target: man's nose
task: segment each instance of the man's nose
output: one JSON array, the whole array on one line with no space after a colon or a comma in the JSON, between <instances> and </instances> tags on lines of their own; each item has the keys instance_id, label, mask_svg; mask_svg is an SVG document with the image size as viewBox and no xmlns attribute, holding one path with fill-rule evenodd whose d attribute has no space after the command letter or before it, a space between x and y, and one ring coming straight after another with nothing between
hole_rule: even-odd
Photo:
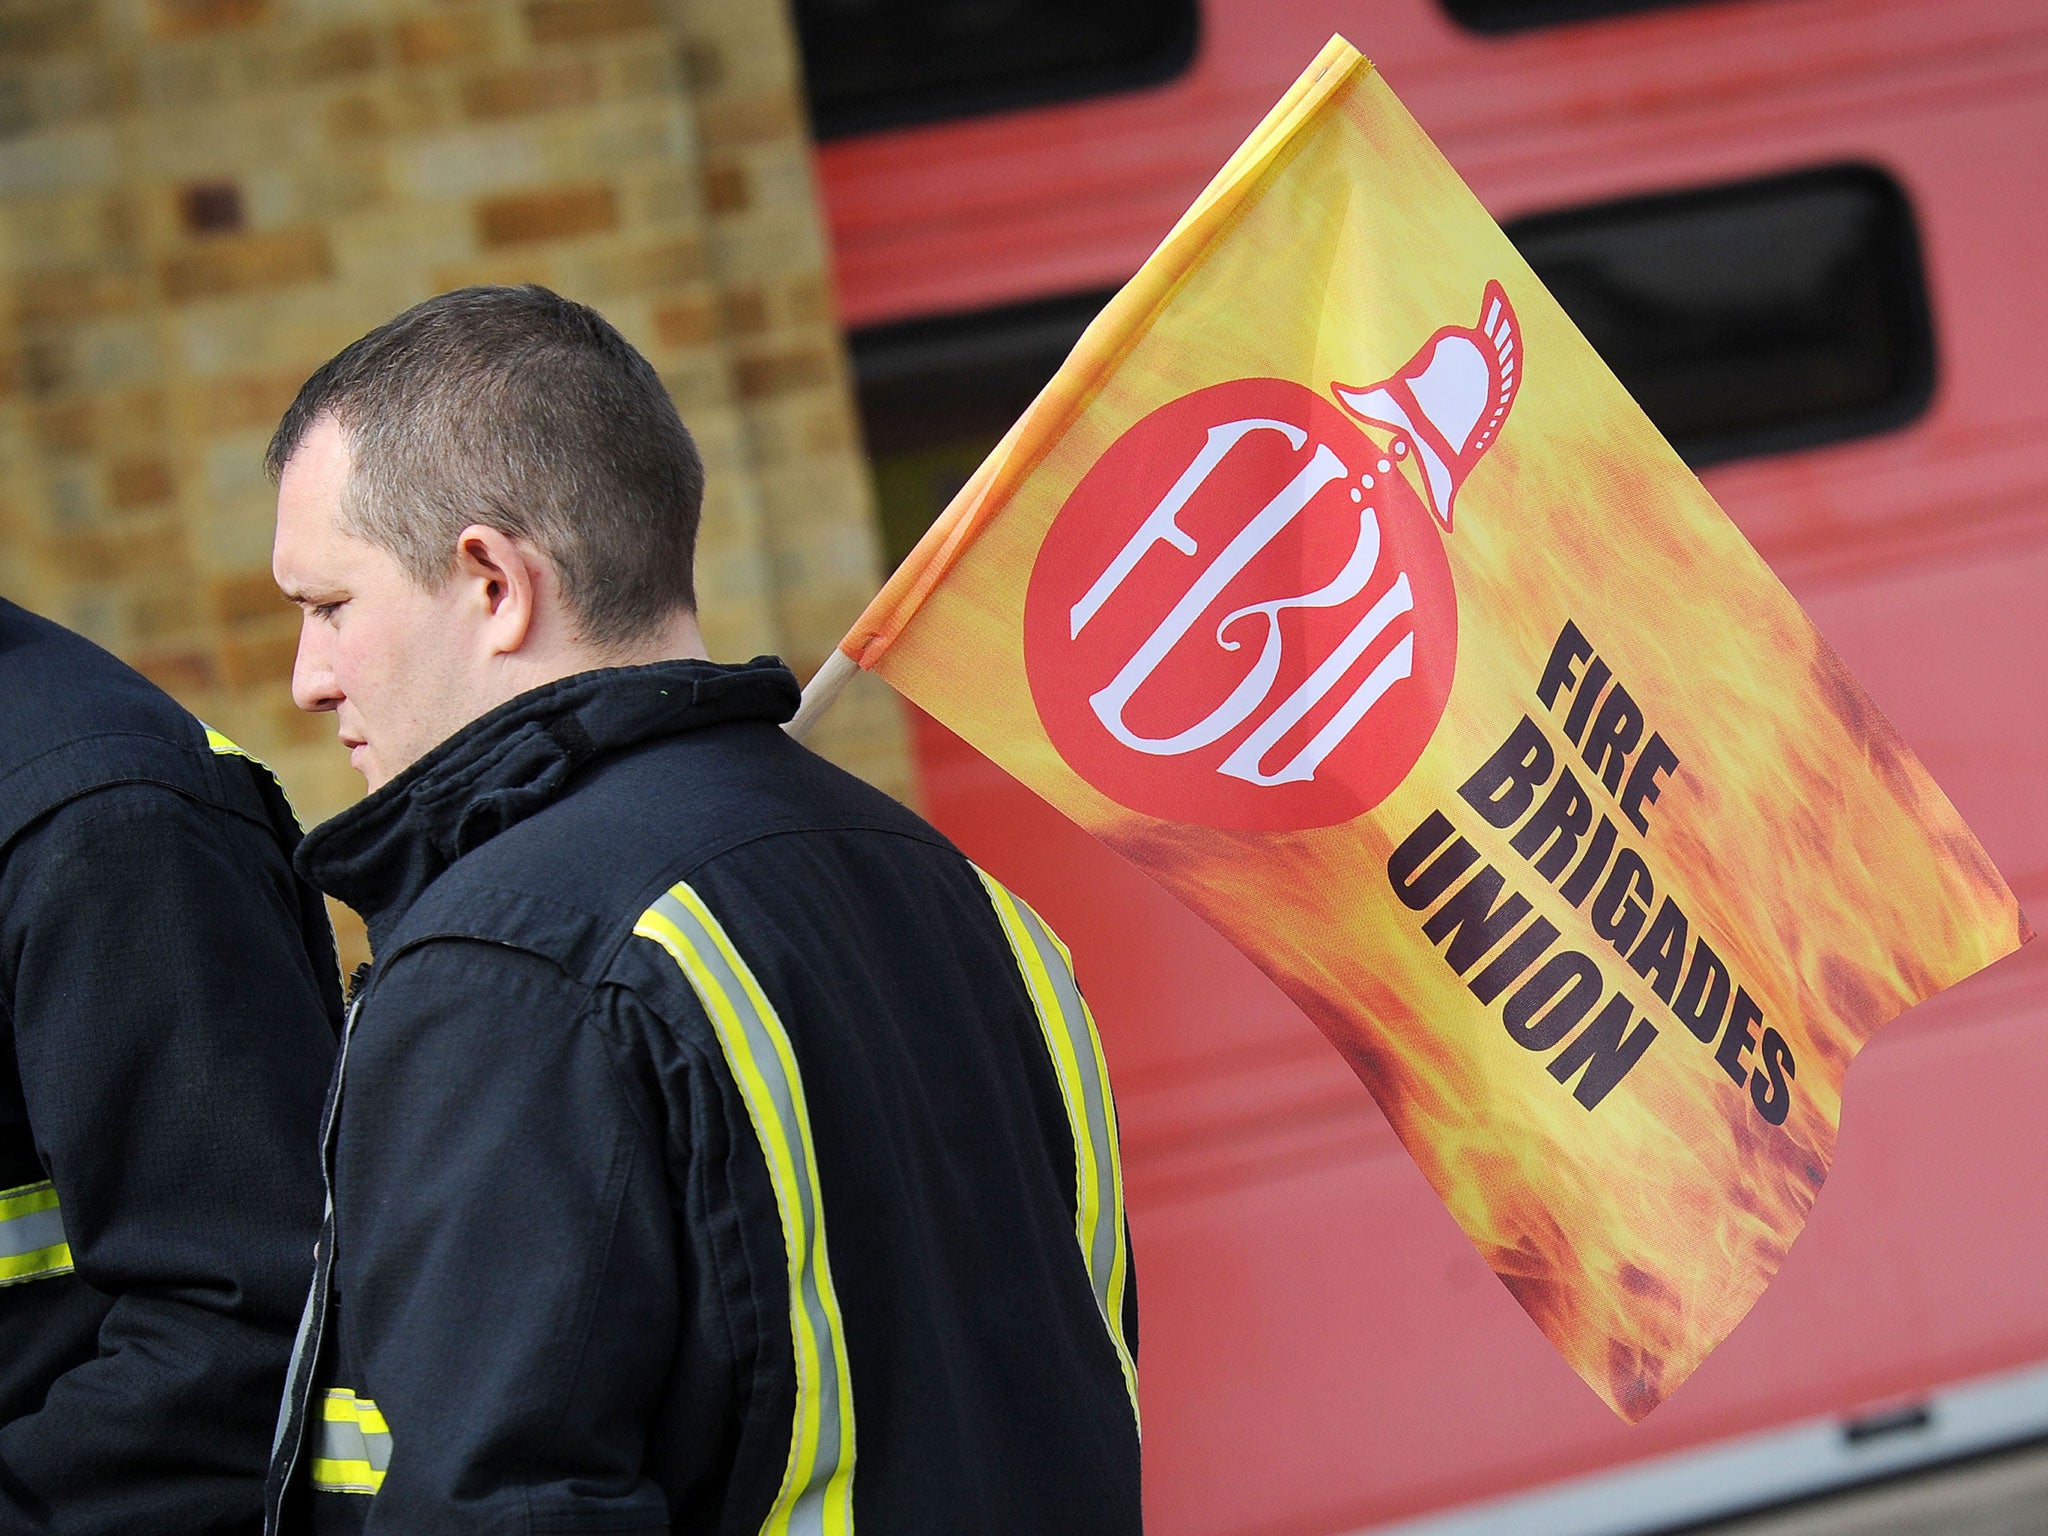
<instances>
[{"instance_id":1,"label":"man's nose","mask_svg":"<svg viewBox=\"0 0 2048 1536\"><path fill-rule=\"evenodd\" d=\"M303 710L314 712L331 711L337 707L342 698L319 626L310 614L302 622L292 677L291 690L294 703Z\"/></svg>"}]
</instances>

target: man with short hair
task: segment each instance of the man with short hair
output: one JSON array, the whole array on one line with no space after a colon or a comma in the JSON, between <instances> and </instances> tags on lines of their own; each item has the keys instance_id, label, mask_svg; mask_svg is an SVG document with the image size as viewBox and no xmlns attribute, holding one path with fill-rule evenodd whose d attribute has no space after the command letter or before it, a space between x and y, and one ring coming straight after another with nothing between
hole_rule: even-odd
<instances>
[{"instance_id":1,"label":"man with short hair","mask_svg":"<svg viewBox=\"0 0 2048 1536\"><path fill-rule=\"evenodd\" d=\"M299 829L269 773L113 656L67 630L0 599L0 1046L0 1532L68 1536L217 1536L258 1531L276 1410L321 1213L314 1135L340 1023L339 979L324 904L290 869Z\"/></svg>"},{"instance_id":2,"label":"man with short hair","mask_svg":"<svg viewBox=\"0 0 2048 1536\"><path fill-rule=\"evenodd\" d=\"M272 1471L273 1530L331 1532L1135 1532L1139 1527L1134 1301L1112 1106L1094 1032L1061 948L1032 914L912 814L789 740L797 682L778 662L710 663L696 625L690 563L703 477L697 452L651 366L593 311L530 287L462 290L418 305L346 349L312 376L280 424L268 461L279 482L275 577L305 615L292 692L302 708L330 712L370 795L307 837L300 868L367 918L375 964L354 990L326 1149L332 1203Z\"/></svg>"}]
</instances>

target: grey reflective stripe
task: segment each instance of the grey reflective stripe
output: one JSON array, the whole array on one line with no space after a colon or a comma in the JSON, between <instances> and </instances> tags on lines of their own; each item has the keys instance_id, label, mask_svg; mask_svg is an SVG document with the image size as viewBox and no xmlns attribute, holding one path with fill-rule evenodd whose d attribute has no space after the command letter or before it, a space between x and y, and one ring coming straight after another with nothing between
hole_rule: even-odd
<instances>
[{"instance_id":1,"label":"grey reflective stripe","mask_svg":"<svg viewBox=\"0 0 2048 1536\"><path fill-rule=\"evenodd\" d=\"M1106 1216L1123 1204L1115 1183L1116 1144L1107 1113L1105 1083L1098 1066L1090 1019L1066 961L1035 913L1020 901L1016 906L1050 979L1059 1005L1059 1016L1080 1067L1079 1085L1083 1101L1085 1134L1097 1152L1094 1169L1098 1207ZM1103 1219L1096 1222L1088 1261L1099 1304L1107 1320L1111 1310L1109 1284L1122 1234L1121 1223Z\"/></svg>"},{"instance_id":2,"label":"grey reflective stripe","mask_svg":"<svg viewBox=\"0 0 2048 1536\"><path fill-rule=\"evenodd\" d=\"M53 1207L0 1222L0 1259L16 1258L67 1244L60 1210Z\"/></svg>"},{"instance_id":3,"label":"grey reflective stripe","mask_svg":"<svg viewBox=\"0 0 2048 1536\"><path fill-rule=\"evenodd\" d=\"M1138 1413L1137 1370L1126 1339L1123 1313L1129 1278L1120 1154L1114 1108L1095 1024L1077 985L1064 947L1030 908L980 869L976 869L1011 947L1040 1024L1068 1115L1075 1154L1076 1234L1099 1312L1125 1381L1135 1417Z\"/></svg>"},{"instance_id":4,"label":"grey reflective stripe","mask_svg":"<svg viewBox=\"0 0 2048 1536\"><path fill-rule=\"evenodd\" d=\"M317 1491L372 1495L380 1489L391 1460L392 1435L376 1403L345 1388L330 1388L324 1393L313 1441L311 1481Z\"/></svg>"},{"instance_id":5,"label":"grey reflective stripe","mask_svg":"<svg viewBox=\"0 0 2048 1536\"><path fill-rule=\"evenodd\" d=\"M360 1423L331 1419L321 1419L315 1449L316 1457L325 1460L366 1463L378 1473L389 1469L392 1439L389 1431L365 1431Z\"/></svg>"},{"instance_id":6,"label":"grey reflective stripe","mask_svg":"<svg viewBox=\"0 0 2048 1536\"><path fill-rule=\"evenodd\" d=\"M54 1186L48 1181L0 1191L0 1287L72 1273L74 1266Z\"/></svg>"},{"instance_id":7,"label":"grey reflective stripe","mask_svg":"<svg viewBox=\"0 0 2048 1536\"><path fill-rule=\"evenodd\" d=\"M815 1154L802 1080L789 1035L738 950L692 887L680 882L645 912L633 931L660 944L681 968L707 1015L759 1139L781 1220L788 1273L796 1396L791 1448L781 1485L761 1530L764 1536L847 1536L853 1531L851 1489L855 1457L853 1403L843 1327L832 1279Z\"/></svg>"}]
</instances>

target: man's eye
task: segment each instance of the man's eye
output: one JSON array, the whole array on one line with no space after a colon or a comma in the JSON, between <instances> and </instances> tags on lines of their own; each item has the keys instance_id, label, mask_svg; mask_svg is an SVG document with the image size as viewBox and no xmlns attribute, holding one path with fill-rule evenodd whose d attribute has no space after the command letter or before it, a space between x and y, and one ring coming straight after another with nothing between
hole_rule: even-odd
<instances>
[{"instance_id":1,"label":"man's eye","mask_svg":"<svg viewBox=\"0 0 2048 1536\"><path fill-rule=\"evenodd\" d=\"M310 605L309 612L316 617L324 620L331 619L341 605L339 600Z\"/></svg>"}]
</instances>

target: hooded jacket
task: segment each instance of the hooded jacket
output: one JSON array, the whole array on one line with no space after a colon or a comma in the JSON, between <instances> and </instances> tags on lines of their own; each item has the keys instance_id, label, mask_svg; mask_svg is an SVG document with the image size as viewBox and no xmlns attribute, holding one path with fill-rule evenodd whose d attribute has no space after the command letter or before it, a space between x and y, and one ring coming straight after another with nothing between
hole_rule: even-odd
<instances>
[{"instance_id":1,"label":"hooded jacket","mask_svg":"<svg viewBox=\"0 0 2048 1536\"><path fill-rule=\"evenodd\" d=\"M298 830L271 776L121 662L83 639L0 599L0 1038L0 1534L173 1536L257 1530L276 1407L322 1208L313 1136L340 1020L339 980L324 907L289 868Z\"/></svg>"},{"instance_id":2,"label":"hooded jacket","mask_svg":"<svg viewBox=\"0 0 2048 1536\"><path fill-rule=\"evenodd\" d=\"M747 1532L1131 1533L1140 1529L1134 1300L1111 1103L1096 1038L1057 940L914 814L792 742L779 727L799 699L791 673L767 659L739 667L687 661L580 674L524 695L474 723L304 842L299 868L366 917L376 960L353 1000L326 1138L333 1202L272 1477L276 1529L328 1532Z\"/></svg>"}]
</instances>

